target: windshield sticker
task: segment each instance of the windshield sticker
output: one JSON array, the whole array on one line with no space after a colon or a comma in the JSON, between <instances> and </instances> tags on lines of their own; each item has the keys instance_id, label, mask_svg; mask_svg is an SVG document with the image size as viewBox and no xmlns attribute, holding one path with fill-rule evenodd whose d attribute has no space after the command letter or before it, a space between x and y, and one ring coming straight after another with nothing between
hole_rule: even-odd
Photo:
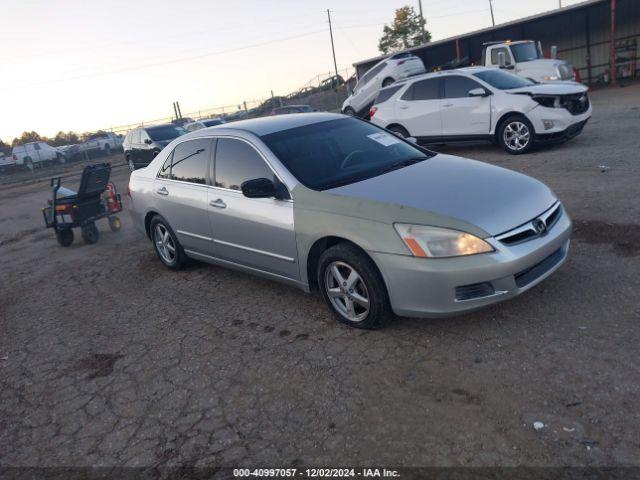
<instances>
[{"instance_id":1,"label":"windshield sticker","mask_svg":"<svg viewBox=\"0 0 640 480\"><path fill-rule=\"evenodd\" d=\"M387 147L396 144L401 143L401 141L393 135L382 132L373 134L369 135L368 134L368 138L375 141L380 144Z\"/></svg>"}]
</instances>

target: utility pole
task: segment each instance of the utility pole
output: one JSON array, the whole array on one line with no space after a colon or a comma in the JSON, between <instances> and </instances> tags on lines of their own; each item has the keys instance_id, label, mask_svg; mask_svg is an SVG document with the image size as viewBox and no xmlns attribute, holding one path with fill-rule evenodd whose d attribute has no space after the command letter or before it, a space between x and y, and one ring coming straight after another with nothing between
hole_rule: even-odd
<instances>
[{"instance_id":1,"label":"utility pole","mask_svg":"<svg viewBox=\"0 0 640 480\"><path fill-rule=\"evenodd\" d=\"M491 13L492 25L495 26L495 22L493 8L492 0L489 0L489 4Z\"/></svg>"},{"instance_id":2,"label":"utility pole","mask_svg":"<svg viewBox=\"0 0 640 480\"><path fill-rule=\"evenodd\" d=\"M421 20L421 24L422 38L423 43L427 43L426 40L426 35L425 24L426 22L423 13L422 5L422 1L418 0L419 6L419 12Z\"/></svg>"},{"instance_id":3,"label":"utility pole","mask_svg":"<svg viewBox=\"0 0 640 480\"><path fill-rule=\"evenodd\" d=\"M330 14L330 10L328 8L327 10L328 19L329 25L331 42L334 65L334 66L336 77L338 74L338 72L336 58L335 54L334 41L332 31L332 27Z\"/></svg>"}]
</instances>

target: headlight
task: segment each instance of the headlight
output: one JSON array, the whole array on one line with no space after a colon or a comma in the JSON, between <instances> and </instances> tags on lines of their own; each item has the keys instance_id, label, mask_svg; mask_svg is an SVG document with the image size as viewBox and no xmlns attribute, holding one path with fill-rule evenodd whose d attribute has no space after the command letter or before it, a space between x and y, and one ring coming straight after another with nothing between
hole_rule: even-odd
<instances>
[{"instance_id":1,"label":"headlight","mask_svg":"<svg viewBox=\"0 0 640 480\"><path fill-rule=\"evenodd\" d=\"M544 75L543 80L548 81L555 81L560 80L560 77L558 76L545 76Z\"/></svg>"},{"instance_id":2,"label":"headlight","mask_svg":"<svg viewBox=\"0 0 640 480\"><path fill-rule=\"evenodd\" d=\"M542 106L549 108L554 108L556 105L556 98L558 98L554 96L534 95L536 96L532 96L532 99Z\"/></svg>"},{"instance_id":3,"label":"headlight","mask_svg":"<svg viewBox=\"0 0 640 480\"><path fill-rule=\"evenodd\" d=\"M493 247L483 240L471 234L459 231L436 227L404 224L394 224L395 229L414 256L419 257L428 257L435 258L460 256L491 252L495 250Z\"/></svg>"}]
</instances>

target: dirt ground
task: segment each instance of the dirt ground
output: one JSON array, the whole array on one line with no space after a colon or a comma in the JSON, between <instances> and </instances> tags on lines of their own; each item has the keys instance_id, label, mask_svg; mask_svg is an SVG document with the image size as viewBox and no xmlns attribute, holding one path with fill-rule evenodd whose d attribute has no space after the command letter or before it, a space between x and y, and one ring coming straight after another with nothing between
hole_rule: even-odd
<instances>
[{"instance_id":1,"label":"dirt ground","mask_svg":"<svg viewBox=\"0 0 640 480\"><path fill-rule=\"evenodd\" d=\"M318 296L223 268L198 264L178 273L162 268L149 242L134 230L125 211L121 233L112 233L103 220L99 243L86 246L80 238L68 250L58 246L51 231L44 229L40 210L49 196L46 171L3 179L0 184L0 466L284 466L288 465L499 466L607 466L640 465L640 364L637 357L640 338L640 86L593 92L594 114L582 135L565 144L515 158L490 145L440 148L446 151L520 171L546 182L562 200L575 223L569 261L549 279L518 298L467 316L437 320L398 319L382 331L355 331L336 322ZM118 166L113 177L121 193L125 191L129 172ZM67 173L80 170L74 163L57 169ZM532 422L544 423L537 431Z\"/></svg>"}]
</instances>

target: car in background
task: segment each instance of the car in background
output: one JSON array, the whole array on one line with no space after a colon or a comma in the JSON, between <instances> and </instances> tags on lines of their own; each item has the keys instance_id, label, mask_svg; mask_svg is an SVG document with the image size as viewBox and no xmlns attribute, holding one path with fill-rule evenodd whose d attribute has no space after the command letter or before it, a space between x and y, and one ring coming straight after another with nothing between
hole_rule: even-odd
<instances>
[{"instance_id":1,"label":"car in background","mask_svg":"<svg viewBox=\"0 0 640 480\"><path fill-rule=\"evenodd\" d=\"M101 154L107 156L111 155L113 151L117 151L122 147L123 141L123 136L110 132L100 132L88 136L86 140L79 145L80 150L84 152Z\"/></svg>"},{"instance_id":2,"label":"car in background","mask_svg":"<svg viewBox=\"0 0 640 480\"><path fill-rule=\"evenodd\" d=\"M56 163L62 164L66 162L66 158L62 152L42 141L30 142L21 145L15 146L12 151L12 156L15 162L16 166L22 166L31 170L51 164Z\"/></svg>"},{"instance_id":3,"label":"car in background","mask_svg":"<svg viewBox=\"0 0 640 480\"><path fill-rule=\"evenodd\" d=\"M321 81L318 87L317 91L324 91L334 89L344 84L345 82L342 76L338 75L333 75Z\"/></svg>"},{"instance_id":4,"label":"car in background","mask_svg":"<svg viewBox=\"0 0 640 480\"><path fill-rule=\"evenodd\" d=\"M176 138L188 133L182 126L171 124L163 124L154 126L137 128L128 132L123 142L123 146L125 161L131 171L141 168L146 167L164 147Z\"/></svg>"},{"instance_id":5,"label":"car in background","mask_svg":"<svg viewBox=\"0 0 640 480\"><path fill-rule=\"evenodd\" d=\"M319 289L337 320L356 328L381 328L394 314L418 317L444 317L472 311L521 294L547 278L564 263L568 255L571 220L550 188L529 176L485 163L431 152L364 120L328 112L258 118L191 133L167 146L147 168L131 173L129 185L132 222L149 240L160 262L176 271L192 258L266 277L309 291ZM538 308L554 308L541 302Z\"/></svg>"},{"instance_id":6,"label":"car in background","mask_svg":"<svg viewBox=\"0 0 640 480\"><path fill-rule=\"evenodd\" d=\"M213 119L208 119L200 120L185 124L183 127L189 132L195 131L204 128L220 125L225 123L224 119L218 118Z\"/></svg>"},{"instance_id":7,"label":"car in background","mask_svg":"<svg viewBox=\"0 0 640 480\"><path fill-rule=\"evenodd\" d=\"M342 108L342 112L348 115L354 115L362 117L366 117L380 89L389 85L396 81L415 75L421 74L426 71L423 63L421 59L410 53L407 52L394 55L383 60L367 71L359 80L353 89L352 93L344 102Z\"/></svg>"},{"instance_id":8,"label":"car in background","mask_svg":"<svg viewBox=\"0 0 640 480\"><path fill-rule=\"evenodd\" d=\"M296 113L308 113L318 111L309 105L286 105L288 106L277 107L272 110L270 115L280 115Z\"/></svg>"},{"instance_id":9,"label":"car in background","mask_svg":"<svg viewBox=\"0 0 640 480\"><path fill-rule=\"evenodd\" d=\"M15 168L15 166L16 162L12 156L7 156L2 152L0 152L0 172L4 172L9 171Z\"/></svg>"},{"instance_id":10,"label":"car in background","mask_svg":"<svg viewBox=\"0 0 640 480\"><path fill-rule=\"evenodd\" d=\"M536 142L567 140L579 134L591 116L592 109L585 86L575 82L553 83L537 83L504 70L487 67L469 67L456 70L444 71L417 76L382 89L370 111L370 121L403 137L414 137L424 143L440 143L483 140L496 141L510 154L522 154L528 152Z\"/></svg>"}]
</instances>

